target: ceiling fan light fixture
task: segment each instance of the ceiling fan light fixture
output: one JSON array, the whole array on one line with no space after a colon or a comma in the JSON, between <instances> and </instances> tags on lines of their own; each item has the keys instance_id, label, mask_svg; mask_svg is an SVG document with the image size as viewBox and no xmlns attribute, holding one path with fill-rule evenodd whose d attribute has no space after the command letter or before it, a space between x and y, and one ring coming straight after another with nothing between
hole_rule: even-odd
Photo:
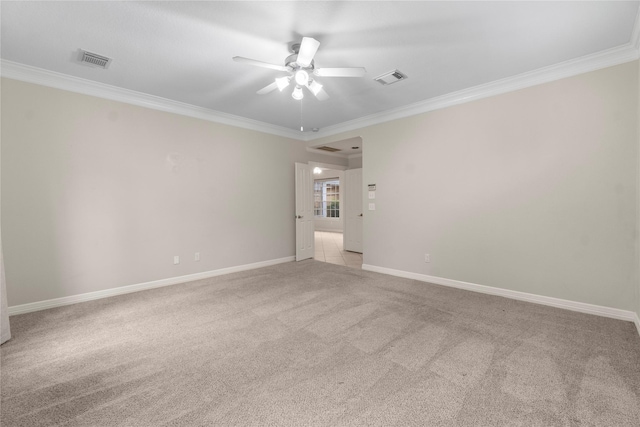
<instances>
[{"instance_id":1,"label":"ceiling fan light fixture","mask_svg":"<svg viewBox=\"0 0 640 427\"><path fill-rule=\"evenodd\" d=\"M304 96L302 89L300 86L295 86L297 87L293 90L292 95L293 99L298 100L302 100Z\"/></svg>"},{"instance_id":2,"label":"ceiling fan light fixture","mask_svg":"<svg viewBox=\"0 0 640 427\"><path fill-rule=\"evenodd\" d=\"M313 80L309 86L310 91L315 95L317 96L320 91L323 87L323 85L314 80Z\"/></svg>"},{"instance_id":3,"label":"ceiling fan light fixture","mask_svg":"<svg viewBox=\"0 0 640 427\"><path fill-rule=\"evenodd\" d=\"M298 57L296 63L302 67L309 67L317 50L319 49L320 42L312 38L308 37L303 37L302 41L299 48Z\"/></svg>"},{"instance_id":4,"label":"ceiling fan light fixture","mask_svg":"<svg viewBox=\"0 0 640 427\"><path fill-rule=\"evenodd\" d=\"M294 76L295 80L298 85L307 85L309 80L309 74L304 70L301 69L296 71Z\"/></svg>"},{"instance_id":5,"label":"ceiling fan light fixture","mask_svg":"<svg viewBox=\"0 0 640 427\"><path fill-rule=\"evenodd\" d=\"M315 82L312 76L335 77L363 77L367 71L363 67L333 68L316 68L314 57L320 45L319 41L310 37L303 37L301 43L293 43L290 47L291 55L285 58L284 66L264 62L248 58L236 56L231 59L236 62L259 67L271 69L287 73L287 77L278 77L265 87L255 93L262 96L276 90L283 91L294 82L295 87L291 94L293 99L300 101L304 98L304 87L308 88L318 101L326 101L329 97L321 83Z\"/></svg>"},{"instance_id":6,"label":"ceiling fan light fixture","mask_svg":"<svg viewBox=\"0 0 640 427\"><path fill-rule=\"evenodd\" d=\"M289 76L285 76L285 77L276 78L275 81L277 86L280 91L284 90L289 84L290 82L290 78Z\"/></svg>"}]
</instances>

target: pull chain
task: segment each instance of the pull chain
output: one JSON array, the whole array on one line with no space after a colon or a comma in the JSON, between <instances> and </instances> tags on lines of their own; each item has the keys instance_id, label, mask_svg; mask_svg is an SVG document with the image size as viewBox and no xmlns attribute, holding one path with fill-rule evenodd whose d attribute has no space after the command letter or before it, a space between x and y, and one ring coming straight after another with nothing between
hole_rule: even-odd
<instances>
[{"instance_id":1,"label":"pull chain","mask_svg":"<svg viewBox=\"0 0 640 427\"><path fill-rule=\"evenodd\" d=\"M298 102L300 102L300 122L301 126L300 127L300 131L303 132L303 123L302 116L303 118L302 108L302 104L303 100L302 99Z\"/></svg>"}]
</instances>

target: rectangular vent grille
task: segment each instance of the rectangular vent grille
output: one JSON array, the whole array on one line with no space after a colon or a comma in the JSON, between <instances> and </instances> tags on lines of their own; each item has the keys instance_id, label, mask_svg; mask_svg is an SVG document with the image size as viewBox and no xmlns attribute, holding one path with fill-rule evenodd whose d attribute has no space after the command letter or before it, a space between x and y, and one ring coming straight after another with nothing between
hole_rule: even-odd
<instances>
[{"instance_id":1,"label":"rectangular vent grille","mask_svg":"<svg viewBox=\"0 0 640 427\"><path fill-rule=\"evenodd\" d=\"M398 70L394 70L383 74L373 79L384 85L388 85L399 82L399 81L407 79L407 76Z\"/></svg>"},{"instance_id":2,"label":"rectangular vent grille","mask_svg":"<svg viewBox=\"0 0 640 427\"><path fill-rule=\"evenodd\" d=\"M111 58L110 58L90 52L86 51L82 51L81 62L90 64L100 68L107 69L111 62Z\"/></svg>"},{"instance_id":3,"label":"rectangular vent grille","mask_svg":"<svg viewBox=\"0 0 640 427\"><path fill-rule=\"evenodd\" d=\"M341 149L333 148L334 147L323 146L319 146L321 147L316 147L316 149L325 151L330 152L334 152L341 151Z\"/></svg>"}]
</instances>

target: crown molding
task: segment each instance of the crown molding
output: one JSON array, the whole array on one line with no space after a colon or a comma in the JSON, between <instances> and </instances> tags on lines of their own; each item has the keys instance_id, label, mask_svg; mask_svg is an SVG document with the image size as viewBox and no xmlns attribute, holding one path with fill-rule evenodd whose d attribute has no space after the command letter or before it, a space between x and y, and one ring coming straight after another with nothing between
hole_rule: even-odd
<instances>
[{"instance_id":1,"label":"crown molding","mask_svg":"<svg viewBox=\"0 0 640 427\"><path fill-rule=\"evenodd\" d=\"M640 57L640 8L630 40L624 45L574 59L529 72L454 92L405 106L330 126L312 134L301 135L298 131L266 123L155 96L71 76L6 60L0 60L0 76L55 88L195 118L307 142L374 125L489 97L609 67L636 60ZM343 156L307 148L311 152L339 157Z\"/></svg>"},{"instance_id":2,"label":"crown molding","mask_svg":"<svg viewBox=\"0 0 640 427\"><path fill-rule=\"evenodd\" d=\"M639 6L636 16L635 22L630 40L630 44L634 47L636 51L640 51L640 8Z\"/></svg>"},{"instance_id":3,"label":"crown molding","mask_svg":"<svg viewBox=\"0 0 640 427\"><path fill-rule=\"evenodd\" d=\"M309 141L382 123L485 98L510 92L545 83L633 61L639 59L640 31L639 17L635 25L632 40L627 44L553 65L529 72L440 96L405 106L360 118L324 128L305 140Z\"/></svg>"},{"instance_id":4,"label":"crown molding","mask_svg":"<svg viewBox=\"0 0 640 427\"><path fill-rule=\"evenodd\" d=\"M290 129L261 122L168 99L114 86L96 82L6 60L0 60L0 76L35 84L97 97L166 112L205 120L217 123L294 139L301 140L299 132Z\"/></svg>"}]
</instances>

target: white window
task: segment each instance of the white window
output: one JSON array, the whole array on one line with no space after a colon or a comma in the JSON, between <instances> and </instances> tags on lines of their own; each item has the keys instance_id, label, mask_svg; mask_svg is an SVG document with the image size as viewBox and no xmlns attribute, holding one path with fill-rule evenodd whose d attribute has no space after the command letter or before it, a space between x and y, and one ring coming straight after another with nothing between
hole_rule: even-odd
<instances>
[{"instance_id":1,"label":"white window","mask_svg":"<svg viewBox=\"0 0 640 427\"><path fill-rule=\"evenodd\" d=\"M319 179L314 181L314 211L315 217L322 218L340 218L339 199L339 188L340 186L339 179L333 178L328 179Z\"/></svg>"}]
</instances>

